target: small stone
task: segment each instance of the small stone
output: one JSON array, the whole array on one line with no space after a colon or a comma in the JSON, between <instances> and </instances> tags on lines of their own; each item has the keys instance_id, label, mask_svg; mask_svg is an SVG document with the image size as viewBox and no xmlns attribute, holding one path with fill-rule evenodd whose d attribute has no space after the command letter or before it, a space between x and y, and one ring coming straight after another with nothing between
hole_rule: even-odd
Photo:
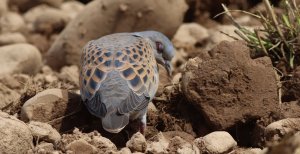
<instances>
[{"instance_id":1,"label":"small stone","mask_svg":"<svg viewBox=\"0 0 300 154\"><path fill-rule=\"evenodd\" d=\"M117 154L131 154L131 152L129 148L125 147L123 148L119 151L118 150Z\"/></svg>"},{"instance_id":2,"label":"small stone","mask_svg":"<svg viewBox=\"0 0 300 154\"><path fill-rule=\"evenodd\" d=\"M39 140L44 141L50 142L52 143L56 143L61 139L61 135L50 125L49 124L35 121L30 121L28 125L32 133L33 137L34 137Z\"/></svg>"},{"instance_id":3,"label":"small stone","mask_svg":"<svg viewBox=\"0 0 300 154\"><path fill-rule=\"evenodd\" d=\"M228 132L222 131L215 131L203 137L195 139L194 141L195 145L197 145L201 152L211 154L220 154L229 152L238 145L237 144L237 143Z\"/></svg>"},{"instance_id":4,"label":"small stone","mask_svg":"<svg viewBox=\"0 0 300 154\"><path fill-rule=\"evenodd\" d=\"M178 74L174 75L172 82L173 83L179 83L182 77L182 73L176 73Z\"/></svg>"},{"instance_id":5,"label":"small stone","mask_svg":"<svg viewBox=\"0 0 300 154\"><path fill-rule=\"evenodd\" d=\"M0 99L1 97L0 106L0 110L2 110L6 107L12 103L20 97L20 94L4 85L4 84L0 82Z\"/></svg>"},{"instance_id":6,"label":"small stone","mask_svg":"<svg viewBox=\"0 0 300 154\"><path fill-rule=\"evenodd\" d=\"M36 33L37 32L44 34L48 34L49 35L53 33L57 33L61 31L67 24L70 20L69 16L62 11L63 10L55 9L48 9L50 10L45 10L38 15L37 14L36 20L33 21L33 29Z\"/></svg>"},{"instance_id":7,"label":"small stone","mask_svg":"<svg viewBox=\"0 0 300 154\"><path fill-rule=\"evenodd\" d=\"M33 139L31 132L27 125L23 122L17 119L16 117L8 115L7 113L1 112L0 113L0 153L27 153L28 150L32 149L33 145L32 141Z\"/></svg>"},{"instance_id":8,"label":"small stone","mask_svg":"<svg viewBox=\"0 0 300 154\"><path fill-rule=\"evenodd\" d=\"M197 23L184 23L186 24L182 24L178 29L172 40L176 48L192 49L195 47L196 43L200 43L201 42L205 39L209 37L209 34L207 29Z\"/></svg>"},{"instance_id":9,"label":"small stone","mask_svg":"<svg viewBox=\"0 0 300 154\"><path fill-rule=\"evenodd\" d=\"M39 5L46 5L50 7L54 7L59 8L61 5L63 1L64 0L33 0L35 1L29 0L9 0L10 7L11 6L13 6L18 8L18 10L22 12L26 12L33 7Z\"/></svg>"},{"instance_id":10,"label":"small stone","mask_svg":"<svg viewBox=\"0 0 300 154\"><path fill-rule=\"evenodd\" d=\"M78 66L74 65L70 66L66 66L61 69L60 77L67 80L68 81L70 81L79 86L79 70Z\"/></svg>"},{"instance_id":11,"label":"small stone","mask_svg":"<svg viewBox=\"0 0 300 154\"><path fill-rule=\"evenodd\" d=\"M43 142L39 144L38 144L35 148L38 154L39 153L49 153L53 151L54 151L54 145L51 143Z\"/></svg>"},{"instance_id":12,"label":"small stone","mask_svg":"<svg viewBox=\"0 0 300 154\"><path fill-rule=\"evenodd\" d=\"M72 142L66 146L66 150L73 151L71 152L77 153L92 154L98 153L97 148L90 144L86 141L83 139L80 139L76 140Z\"/></svg>"},{"instance_id":13,"label":"small stone","mask_svg":"<svg viewBox=\"0 0 300 154\"><path fill-rule=\"evenodd\" d=\"M274 144L270 147L267 147L269 148L263 150L263 153L266 154L299 154L300 152L300 132L298 132L292 135L288 135L283 138L278 144Z\"/></svg>"},{"instance_id":14,"label":"small stone","mask_svg":"<svg viewBox=\"0 0 300 154\"><path fill-rule=\"evenodd\" d=\"M0 3L0 17L8 11L8 2L7 4L8 0L1 0Z\"/></svg>"},{"instance_id":15,"label":"small stone","mask_svg":"<svg viewBox=\"0 0 300 154\"><path fill-rule=\"evenodd\" d=\"M150 102L148 105L148 112L150 112L157 113L158 111L154 104L152 103L154 102Z\"/></svg>"},{"instance_id":16,"label":"small stone","mask_svg":"<svg viewBox=\"0 0 300 154\"><path fill-rule=\"evenodd\" d=\"M187 154L191 153L198 154L200 153L199 149L195 145L191 144L180 137L178 136L173 137L170 141L169 146L169 151L170 153Z\"/></svg>"},{"instance_id":17,"label":"small stone","mask_svg":"<svg viewBox=\"0 0 300 154\"><path fill-rule=\"evenodd\" d=\"M1 47L0 48L0 76L17 73L34 74L36 74L41 67L42 65L42 58L40 53L38 49L35 47L29 44L11 44L13 45L8 45Z\"/></svg>"},{"instance_id":18,"label":"small stone","mask_svg":"<svg viewBox=\"0 0 300 154\"><path fill-rule=\"evenodd\" d=\"M145 152L145 151L147 147L147 145L145 137L139 132L138 132L132 136L130 140L126 143L126 147L128 147L131 151L136 152Z\"/></svg>"},{"instance_id":19,"label":"small stone","mask_svg":"<svg viewBox=\"0 0 300 154\"><path fill-rule=\"evenodd\" d=\"M5 13L1 18L0 16L0 32L4 33L11 32L21 32L25 27L25 23L23 18L17 13L11 12L7 12L9 13Z\"/></svg>"},{"instance_id":20,"label":"small stone","mask_svg":"<svg viewBox=\"0 0 300 154\"><path fill-rule=\"evenodd\" d=\"M262 149L258 148L238 148L236 149L235 149L230 153L235 154L265 154Z\"/></svg>"},{"instance_id":21,"label":"small stone","mask_svg":"<svg viewBox=\"0 0 300 154\"><path fill-rule=\"evenodd\" d=\"M65 147L66 147L72 143L73 142L80 140L84 140L85 142L86 143L97 149L97 153L113 153L117 152L117 148L110 140L106 138L101 136L99 132L95 131L88 133L82 133L79 129L75 128L73 131L73 133L67 134L63 134L62 137L63 135L60 146Z\"/></svg>"},{"instance_id":22,"label":"small stone","mask_svg":"<svg viewBox=\"0 0 300 154\"><path fill-rule=\"evenodd\" d=\"M61 6L61 10L65 12L70 18L70 19L74 19L77 15L78 13L84 9L85 5L81 3L78 1L68 1L64 2Z\"/></svg>"},{"instance_id":23,"label":"small stone","mask_svg":"<svg viewBox=\"0 0 300 154\"><path fill-rule=\"evenodd\" d=\"M5 33L0 35L0 46L5 45L14 44L21 43L25 43L27 42L25 37L20 33L16 32L17 33Z\"/></svg>"},{"instance_id":24,"label":"small stone","mask_svg":"<svg viewBox=\"0 0 300 154\"><path fill-rule=\"evenodd\" d=\"M99 153L104 153L108 151L116 151L117 149L117 148L114 143L113 143L108 139L99 135L96 135L95 137L94 135L90 142L90 144L91 144L99 149Z\"/></svg>"},{"instance_id":25,"label":"small stone","mask_svg":"<svg viewBox=\"0 0 300 154\"><path fill-rule=\"evenodd\" d=\"M169 142L160 131L156 136L149 141L148 144L146 151L146 153L168 153L167 149L168 151Z\"/></svg>"}]
</instances>

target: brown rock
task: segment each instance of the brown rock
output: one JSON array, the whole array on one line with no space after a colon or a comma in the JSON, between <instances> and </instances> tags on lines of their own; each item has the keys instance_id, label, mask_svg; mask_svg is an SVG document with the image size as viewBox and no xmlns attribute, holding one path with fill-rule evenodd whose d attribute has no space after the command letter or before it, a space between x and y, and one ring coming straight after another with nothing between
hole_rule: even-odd
<instances>
[{"instance_id":1,"label":"brown rock","mask_svg":"<svg viewBox=\"0 0 300 154\"><path fill-rule=\"evenodd\" d=\"M66 131L72 129L77 126L78 127L83 126L81 125L86 125L90 118L88 112L84 108L80 101L81 99L79 95L74 93L68 92L67 90L57 89L47 89L47 90L40 92L30 99L26 101L21 110L21 120L26 121L35 121L46 122L53 126L53 127L59 131Z\"/></svg>"},{"instance_id":2,"label":"brown rock","mask_svg":"<svg viewBox=\"0 0 300 154\"><path fill-rule=\"evenodd\" d=\"M213 128L217 130L229 128L237 122L246 122L251 119L256 118L265 117L269 118L271 114L278 111L278 97L275 73L272 68L254 60L249 57L249 50L245 44L241 42L235 42L231 43L227 42L222 42L215 48L209 52L211 56L203 59L197 57L188 61L182 76L181 88L184 94L188 99L205 117L209 125L213 126Z\"/></svg>"},{"instance_id":3,"label":"brown rock","mask_svg":"<svg viewBox=\"0 0 300 154\"><path fill-rule=\"evenodd\" d=\"M76 20L72 20L56 40L48 51L46 59L48 64L57 70L66 64L74 64L79 65L81 50L84 44L93 39L109 34L119 32L141 31L146 30L157 30L171 37L175 34L176 30L182 22L184 14L187 8L184 0L175 0L171 1L167 0L162 0L158 1L154 0L143 1L137 0L105 0L101 1L93 1L88 4L76 18Z\"/></svg>"}]
</instances>

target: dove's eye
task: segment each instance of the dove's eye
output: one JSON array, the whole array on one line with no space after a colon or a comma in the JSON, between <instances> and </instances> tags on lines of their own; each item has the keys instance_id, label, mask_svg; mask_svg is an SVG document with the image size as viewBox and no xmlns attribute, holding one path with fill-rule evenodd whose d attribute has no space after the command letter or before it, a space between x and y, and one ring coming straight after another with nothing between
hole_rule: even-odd
<instances>
[{"instance_id":1,"label":"dove's eye","mask_svg":"<svg viewBox=\"0 0 300 154\"><path fill-rule=\"evenodd\" d=\"M158 52L158 53L162 53L164 48L161 42L156 42L156 48Z\"/></svg>"}]
</instances>

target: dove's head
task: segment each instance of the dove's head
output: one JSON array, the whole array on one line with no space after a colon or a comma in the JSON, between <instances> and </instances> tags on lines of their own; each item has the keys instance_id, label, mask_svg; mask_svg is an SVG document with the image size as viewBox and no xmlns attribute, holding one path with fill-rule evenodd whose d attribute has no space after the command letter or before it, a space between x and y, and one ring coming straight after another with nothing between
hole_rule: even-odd
<instances>
[{"instance_id":1,"label":"dove's head","mask_svg":"<svg viewBox=\"0 0 300 154\"><path fill-rule=\"evenodd\" d=\"M137 32L133 34L136 35L137 35L145 38L149 40L155 50L154 49L154 54L157 62L165 67L169 74L170 76L172 72L172 68L171 61L175 54L175 51L173 46L170 40L163 34L159 32L155 31L145 31L143 32Z\"/></svg>"}]
</instances>

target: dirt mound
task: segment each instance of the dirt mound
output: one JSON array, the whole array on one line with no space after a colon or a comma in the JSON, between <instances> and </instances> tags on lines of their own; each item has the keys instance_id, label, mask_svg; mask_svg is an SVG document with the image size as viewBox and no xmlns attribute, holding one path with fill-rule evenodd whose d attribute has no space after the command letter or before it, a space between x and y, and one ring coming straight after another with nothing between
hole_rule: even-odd
<instances>
[{"instance_id":1,"label":"dirt mound","mask_svg":"<svg viewBox=\"0 0 300 154\"><path fill-rule=\"evenodd\" d=\"M188 61L186 65L186 70L184 71L181 84L183 92L188 99L205 117L209 125L213 127L216 130L222 130L227 129L239 122L243 122L246 123L251 120L270 117L278 111L278 97L275 73L271 67L265 65L258 61L252 60L249 55L249 50L243 42L233 42L235 43L222 42L215 48L209 52L209 56L201 58L197 57Z\"/></svg>"}]
</instances>

